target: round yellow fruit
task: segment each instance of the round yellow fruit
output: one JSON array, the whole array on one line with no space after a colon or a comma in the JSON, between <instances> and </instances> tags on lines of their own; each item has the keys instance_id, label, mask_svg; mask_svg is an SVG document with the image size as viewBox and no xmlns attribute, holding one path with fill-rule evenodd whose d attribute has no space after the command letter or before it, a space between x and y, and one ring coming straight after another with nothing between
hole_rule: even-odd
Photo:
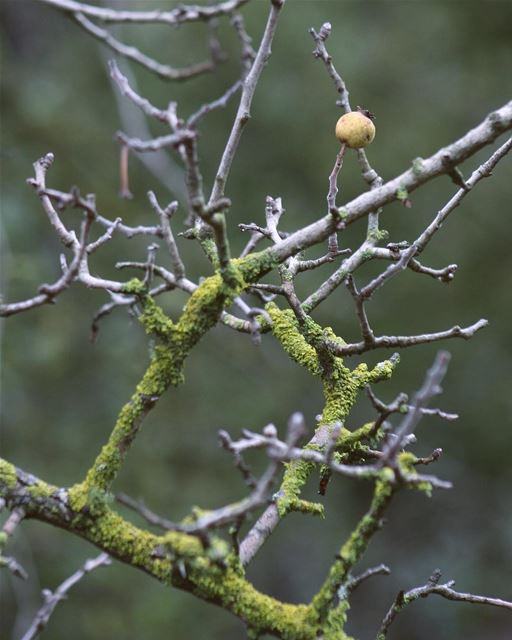
<instances>
[{"instance_id":1,"label":"round yellow fruit","mask_svg":"<svg viewBox=\"0 0 512 640\"><path fill-rule=\"evenodd\" d=\"M339 141L345 144L350 148L359 149L368 146L373 140L375 136L375 127L370 116L373 115L368 112L358 111L354 111L345 114L339 118L336 125L335 134Z\"/></svg>"}]
</instances>

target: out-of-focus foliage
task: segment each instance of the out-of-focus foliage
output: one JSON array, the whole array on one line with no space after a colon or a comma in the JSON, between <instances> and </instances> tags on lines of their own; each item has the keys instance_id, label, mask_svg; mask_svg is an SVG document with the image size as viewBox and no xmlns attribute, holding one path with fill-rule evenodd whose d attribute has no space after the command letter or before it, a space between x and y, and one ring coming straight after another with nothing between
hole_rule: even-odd
<instances>
[{"instance_id":1,"label":"out-of-focus foliage","mask_svg":"<svg viewBox=\"0 0 512 640\"><path fill-rule=\"evenodd\" d=\"M282 196L286 209L282 228L294 229L324 214L327 179L338 147L332 131L338 115L336 96L322 65L311 56L313 45L307 30L330 20L334 29L328 47L350 90L352 105L362 104L376 113L377 136L367 155L385 180L403 170L415 156L426 156L456 138L510 98L511 2L378 2L289 0L281 19L270 64L264 71L227 189L233 205L228 217L233 246L239 250L247 238L236 229L239 222L263 221L265 195ZM450 286L407 272L376 295L369 309L376 330L396 334L440 329L488 317L491 325L468 343L454 341L448 346L454 356L440 405L462 416L455 424L425 418L418 431L421 455L440 445L445 451L436 473L455 482L452 492L435 493L431 501L418 493L402 494L389 512L389 523L372 544L362 568L385 561L393 568L391 577L373 579L354 596L349 632L370 639L397 590L422 584L436 566L462 590L512 598L510 571L512 563L510 333L512 254L510 250L510 158L454 213L425 256L425 262L439 267L455 261L461 267ZM173 198L136 160L131 160L132 202L118 200L118 149L112 134L121 126L114 93L105 69L109 54L58 12L28 0L2 2L2 290L7 301L33 295L39 283L57 278L59 246L31 189L25 185L33 161L50 150L57 157L48 177L50 186L96 193L100 210L128 221L154 221L144 193L153 188L163 202ZM105 295L74 287L52 305L3 322L1 453L17 464L58 485L78 481L108 435L116 414L142 372L149 348L138 324L120 310L103 322L96 345L89 341L89 321ZM271 420L282 430L291 411L303 410L311 426L320 405L320 392L267 335L258 349L248 338L219 327L204 339L186 364L187 385L169 392L148 420L115 488L144 498L150 507L176 520L193 505L217 506L244 493L244 485L215 441L217 429L260 428ZM242 638L242 626L223 612L163 586L132 569L116 564L87 577L59 609L48 627L48 638L110 638L137 639ZM280 526L249 572L258 588L294 602L307 600L315 592L341 540L367 505L369 486L337 480L330 486L325 522L293 514ZM1 578L2 634L18 638L39 604L38 585L53 588L95 552L89 545L40 523L24 523L13 542L13 551L31 572L30 585ZM504 640L512 627L509 613L433 599L417 603L398 620L392 638ZM213 75L179 85L167 84L132 66L140 92L161 107L176 99L183 115L221 94L238 71L236 39L224 22L219 30L231 58ZM122 27L118 33L164 61L179 65L201 59L206 52L204 26L196 25L175 30L162 27ZM414 193L412 210L392 204L381 218L393 241L414 238L456 188L446 177ZM210 184L236 108L234 104L204 120L200 159L206 183ZM436 350L435 344L405 351L395 379L377 389L383 398L417 387ZM314 316L347 337L357 337L352 299L341 289ZM144 259L145 242L118 239L94 258L99 272L108 273L116 259ZM342 170L340 204L365 189L352 153ZM182 239L180 246L193 278L210 271L196 244ZM244 10L249 31L258 42L269 3L256 0ZM353 427L372 417L368 404L361 402L351 420ZM358 242L365 232L364 222L347 231L343 246ZM176 316L185 297L170 294L165 308ZM303 294L328 270L302 278ZM485 150L463 167L466 174L491 152ZM174 2L131 2L130 6L171 7ZM184 219L184 208L176 217L177 232ZM387 354L370 355L372 363Z\"/></svg>"}]
</instances>

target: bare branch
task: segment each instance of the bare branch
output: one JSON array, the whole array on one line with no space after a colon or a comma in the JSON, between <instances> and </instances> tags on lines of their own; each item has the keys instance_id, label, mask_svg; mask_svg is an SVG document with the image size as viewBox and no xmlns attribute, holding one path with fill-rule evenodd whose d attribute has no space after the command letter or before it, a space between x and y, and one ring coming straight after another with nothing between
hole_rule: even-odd
<instances>
[{"instance_id":1,"label":"bare branch","mask_svg":"<svg viewBox=\"0 0 512 640\"><path fill-rule=\"evenodd\" d=\"M402 609L409 604L421 598L428 597L429 595L436 594L450 600L470 603L475 604L485 604L512 610L512 602L499 599L458 592L452 589L455 582L453 580L441 585L438 584L441 576L439 569L436 569L425 585L406 592L400 591L391 607L387 613L377 634L376 640L385 640L390 627Z\"/></svg>"},{"instance_id":2,"label":"bare branch","mask_svg":"<svg viewBox=\"0 0 512 640\"><path fill-rule=\"evenodd\" d=\"M241 98L235 120L219 165L210 197L209 204L218 200L224 195L225 186L234 157L244 128L250 117L250 110L257 83L264 67L271 53L271 47L281 9L284 5L285 0L274 0L271 5L270 13L260 45L252 66L244 81Z\"/></svg>"},{"instance_id":3,"label":"bare branch","mask_svg":"<svg viewBox=\"0 0 512 640\"><path fill-rule=\"evenodd\" d=\"M424 383L420 390L416 393L413 400L411 409L407 413L398 429L395 431L396 438L388 443L383 450L383 458L381 462L386 463L390 463L401 448L404 438L413 432L422 415L422 410L430 401L433 396L439 394L441 390L440 384L446 373L451 355L445 351L439 351L432 366L428 371Z\"/></svg>"},{"instance_id":4,"label":"bare branch","mask_svg":"<svg viewBox=\"0 0 512 640\"><path fill-rule=\"evenodd\" d=\"M137 63L155 74L159 77L165 80L176 81L181 81L193 78L203 73L212 71L215 67L215 62L211 60L198 63L182 69L176 69L168 65L160 63L143 53L136 47L132 45L126 45L113 36L108 30L99 27L80 12L74 12L72 17L85 31L120 55Z\"/></svg>"},{"instance_id":5,"label":"bare branch","mask_svg":"<svg viewBox=\"0 0 512 640\"><path fill-rule=\"evenodd\" d=\"M178 526L177 524L163 517L159 516L148 508L146 506L143 500L135 500L129 496L123 493L116 494L116 501L140 515L146 522L163 530L176 530Z\"/></svg>"},{"instance_id":6,"label":"bare branch","mask_svg":"<svg viewBox=\"0 0 512 640\"><path fill-rule=\"evenodd\" d=\"M241 56L242 66L244 73L244 77L250 70L253 62L256 56L256 52L252 45L252 39L247 32L245 26L243 16L239 13L235 13L231 20L231 24L234 28L239 40L241 44Z\"/></svg>"},{"instance_id":7,"label":"bare branch","mask_svg":"<svg viewBox=\"0 0 512 640\"><path fill-rule=\"evenodd\" d=\"M6 547L9 540L13 535L15 531L25 516L25 513L23 509L19 507L12 510L5 522L0 533L0 570L4 568L11 572L13 576L24 580L28 579L28 574L18 561L15 558L3 555L4 548ZM3 498L0 504L0 512L5 505L5 501Z\"/></svg>"},{"instance_id":8,"label":"bare branch","mask_svg":"<svg viewBox=\"0 0 512 640\"><path fill-rule=\"evenodd\" d=\"M327 197L328 208L328 212L336 216L338 212L336 205L336 196L338 192L337 181L338 176L343 164L343 160L346 150L346 145L342 143L340 150L337 155L333 169L329 177L329 189Z\"/></svg>"},{"instance_id":9,"label":"bare branch","mask_svg":"<svg viewBox=\"0 0 512 640\"><path fill-rule=\"evenodd\" d=\"M96 558L87 560L81 569L76 572L63 582L54 593L48 590L43 590L44 604L37 613L30 627L20 640L32 640L40 635L47 625L51 616L59 602L66 599L69 590L83 578L87 574L99 567L103 566L107 566L111 564L111 558L105 553L101 553Z\"/></svg>"},{"instance_id":10,"label":"bare branch","mask_svg":"<svg viewBox=\"0 0 512 640\"><path fill-rule=\"evenodd\" d=\"M26 180L29 184L35 187L37 193L40 197L45 211L51 224L55 230L62 243L67 247L76 246L77 242L76 236L74 232L67 229L62 223L58 214L52 204L50 197L45 193L46 185L46 172L51 166L54 160L54 153L48 153L34 163L35 178Z\"/></svg>"},{"instance_id":11,"label":"bare branch","mask_svg":"<svg viewBox=\"0 0 512 640\"><path fill-rule=\"evenodd\" d=\"M127 97L134 104L141 109L142 112L148 116L165 123L169 123L169 114L168 110L162 110L152 105L148 99L141 96L130 86L128 79L120 70L115 60L112 59L108 61L108 65L111 77L117 85L122 95Z\"/></svg>"},{"instance_id":12,"label":"bare branch","mask_svg":"<svg viewBox=\"0 0 512 640\"><path fill-rule=\"evenodd\" d=\"M325 47L325 42L331 33L332 27L330 23L326 22L322 26L318 33L311 27L310 32L317 46L313 52L314 57L321 59L324 63L330 78L331 78L340 97L339 104L345 112L350 112L349 93L347 88L343 80L336 70L332 62L332 58Z\"/></svg>"},{"instance_id":13,"label":"bare branch","mask_svg":"<svg viewBox=\"0 0 512 640\"><path fill-rule=\"evenodd\" d=\"M344 345L340 345L332 341L328 343L329 348L337 355L342 356L361 354L379 348L406 348L420 344L430 343L453 338L469 339L479 330L487 326L488 322L486 319L481 319L474 324L464 328L456 325L447 330L433 333L428 333L411 336L379 336L375 337L368 343L362 342Z\"/></svg>"},{"instance_id":14,"label":"bare branch","mask_svg":"<svg viewBox=\"0 0 512 640\"><path fill-rule=\"evenodd\" d=\"M246 463L241 454L241 452L231 448L231 438L228 432L221 430L218 434L219 441L221 446L232 454L235 467L240 471L246 484L252 489L256 487L257 482L252 473L249 466Z\"/></svg>"},{"instance_id":15,"label":"bare branch","mask_svg":"<svg viewBox=\"0 0 512 640\"><path fill-rule=\"evenodd\" d=\"M327 263L333 262L335 258L341 255L351 254L351 249L341 249L343 250L336 249L316 259L304 260L297 260L296 268L296 272L298 273L309 270L312 270Z\"/></svg>"},{"instance_id":16,"label":"bare branch","mask_svg":"<svg viewBox=\"0 0 512 640\"><path fill-rule=\"evenodd\" d=\"M45 304L54 302L55 298L69 286L78 277L83 266L87 251L87 239L92 220L92 216L86 216L81 229L81 235L77 245L73 244L74 257L69 266L64 268L62 276L52 284L44 284L39 287L39 294L31 298L16 303L0 304L0 317L6 317L20 313Z\"/></svg>"},{"instance_id":17,"label":"bare branch","mask_svg":"<svg viewBox=\"0 0 512 640\"><path fill-rule=\"evenodd\" d=\"M361 574L350 579L346 586L347 592L350 594L354 592L363 582L372 577L376 575L389 575L391 572L390 568L385 564L381 564L377 566L370 568L366 570Z\"/></svg>"},{"instance_id":18,"label":"bare branch","mask_svg":"<svg viewBox=\"0 0 512 640\"><path fill-rule=\"evenodd\" d=\"M443 452L442 448L435 448L429 456L425 457L421 457L416 459L413 464L416 466L419 465L424 465L426 466L439 460Z\"/></svg>"},{"instance_id":19,"label":"bare branch","mask_svg":"<svg viewBox=\"0 0 512 640\"><path fill-rule=\"evenodd\" d=\"M207 21L219 16L232 13L249 0L229 0L208 6L190 5L182 5L171 11L156 10L152 11L126 11L100 7L71 0L38 0L56 8L73 14L77 12L105 22L150 23L161 23L172 25L198 21Z\"/></svg>"},{"instance_id":20,"label":"bare branch","mask_svg":"<svg viewBox=\"0 0 512 640\"><path fill-rule=\"evenodd\" d=\"M373 190L360 195L339 209L339 215L346 225L351 223L387 204L398 199L397 194L400 188L406 189L409 193L434 178L445 173L446 169L442 162L442 155L449 153L453 161L458 164L470 157L483 147L493 142L504 132L512 129L512 100L502 107L488 115L481 123L454 142L421 162L420 166L417 165L379 187ZM328 215L293 233L278 244L265 250L268 255L280 262L301 250L321 242L334 230L336 223L332 216Z\"/></svg>"},{"instance_id":21,"label":"bare branch","mask_svg":"<svg viewBox=\"0 0 512 640\"><path fill-rule=\"evenodd\" d=\"M170 220L172 216L176 211L178 206L177 200L172 202L164 209L161 208L153 191L149 191L147 195L151 205L159 217L161 229L170 254L171 264L177 281L185 276L185 267L179 253L172 231L170 224Z\"/></svg>"},{"instance_id":22,"label":"bare branch","mask_svg":"<svg viewBox=\"0 0 512 640\"><path fill-rule=\"evenodd\" d=\"M14 576L23 580L28 580L29 575L25 569L19 563L15 558L8 556L4 556L0 554L0 570L4 567Z\"/></svg>"},{"instance_id":23,"label":"bare branch","mask_svg":"<svg viewBox=\"0 0 512 640\"><path fill-rule=\"evenodd\" d=\"M415 272L427 275L444 283L449 283L453 280L455 272L458 268L458 264L451 264L439 269L428 267L424 265L414 258L411 258L406 267ZM400 260L403 254L402 249L398 248L396 244L391 243L385 248L379 247L375 247L372 253L374 258L396 261ZM409 248L409 243L405 242L405 249Z\"/></svg>"},{"instance_id":24,"label":"bare branch","mask_svg":"<svg viewBox=\"0 0 512 640\"><path fill-rule=\"evenodd\" d=\"M142 153L150 152L160 150L166 147L176 147L193 139L196 134L192 131L185 129L178 131L180 132L159 137L146 141L141 140L137 138L131 138L122 132L117 132L117 137L120 142L133 150Z\"/></svg>"},{"instance_id":25,"label":"bare branch","mask_svg":"<svg viewBox=\"0 0 512 640\"><path fill-rule=\"evenodd\" d=\"M356 313L359 322L364 343L367 344L372 344L374 338L374 334L371 328L367 317L362 294L357 289L351 273L347 278L346 281L347 288L353 297L356 307Z\"/></svg>"},{"instance_id":26,"label":"bare branch","mask_svg":"<svg viewBox=\"0 0 512 640\"><path fill-rule=\"evenodd\" d=\"M203 117L214 110L226 107L232 97L239 91L242 86L242 81L236 81L232 86L227 89L221 97L209 103L204 104L195 113L191 115L187 121L187 128L192 129L196 128Z\"/></svg>"},{"instance_id":27,"label":"bare branch","mask_svg":"<svg viewBox=\"0 0 512 640\"><path fill-rule=\"evenodd\" d=\"M90 254L94 252L98 249L104 244L112 239L114 233L118 227L121 223L122 219L118 216L113 222L104 234L97 238L97 240L88 244L86 248L87 254Z\"/></svg>"}]
</instances>

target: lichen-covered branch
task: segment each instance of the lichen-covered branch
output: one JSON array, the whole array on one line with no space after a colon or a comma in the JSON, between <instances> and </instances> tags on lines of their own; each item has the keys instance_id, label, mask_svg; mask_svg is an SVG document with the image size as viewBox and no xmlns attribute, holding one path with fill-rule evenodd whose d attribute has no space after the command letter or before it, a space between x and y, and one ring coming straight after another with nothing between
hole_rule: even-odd
<instances>
[{"instance_id":1,"label":"lichen-covered branch","mask_svg":"<svg viewBox=\"0 0 512 640\"><path fill-rule=\"evenodd\" d=\"M232 259L226 212L233 204L224 193L259 80L267 62L285 0L269 0L267 21L257 51L237 10L249 0L230 0L204 5L183 5L169 11L135 11L91 5L74 0L39 0L67 14L96 39L164 79L181 80L212 69L223 56L216 35L216 17L229 17L240 47L240 70L227 89L197 107L189 117L180 117L176 101L161 110L136 90L136 85L111 61L110 72L122 95L138 107L139 116L153 118L169 126L165 136L116 134L120 143L121 196L129 197L128 162L131 151L146 153L174 148L184 168L183 198L189 206L182 237L197 241L210 262L205 277L190 281L171 222L179 201L162 208L154 192L147 193L159 224L128 226L119 215L105 216L99 212L94 195L82 196L76 187L66 192L46 187L46 175L54 157L50 152L34 164L35 177L30 179L52 229L68 255L60 256L61 276L28 300L0 305L0 315L10 316L52 301L74 282L106 292L110 298L93 317L93 334L99 320L118 307L130 309L152 342L149 362L128 402L123 406L84 478L69 487L56 487L0 459L0 507L10 510L0 535L0 565L25 578L25 571L13 558L2 555L16 529L26 519L37 519L82 538L104 553L62 584L48 599L24 638L36 637L67 590L90 569L108 562L108 555L161 581L226 609L246 624L250 640L266 634L287 640L350 640L345 631L349 596L367 577L390 572L384 564L354 576L354 571L380 526L392 498L403 489L412 488L430 494L433 488L451 488L451 482L419 471L440 459L441 448L419 458L411 449L419 420L426 414L453 420L457 416L426 405L439 390L450 356L441 351L411 403L403 393L387 404L377 399L368 385L391 378L398 363L398 353L370 368L365 362L350 367L343 358L379 348L402 348L456 337L467 339L488 323L483 319L464 329L457 325L440 332L400 336L376 335L365 306L377 290L405 268L449 283L458 265L437 269L420 264L418 257L467 194L512 148L511 137L466 179L458 166L512 127L512 101L489 114L479 125L426 159L416 158L407 170L385 183L359 148L356 157L369 190L339 207L338 185L345 155L353 153L344 137L328 181L327 214L303 228L285 231L278 228L284 209L281 197L266 196L264 226L253 223L238 226L252 234L239 259ZM221 430L218 437L245 481L245 494L237 500L206 511L195 507L179 522L156 515L141 502L123 496L118 500L140 514L157 533L137 527L114 510L112 488L147 415L171 387L183 384L186 359L206 334L219 323L250 335L256 343L264 332L271 332L286 354L322 386L323 405L314 430L306 436L306 423L301 413L292 413L285 438L279 439L277 427L269 423L259 434L244 428L238 440ZM289 512L320 515L325 511L322 499L332 477L361 479L374 485L370 506L340 548L310 603L289 604L259 592L246 577L245 568ZM210 61L179 70L161 63L119 40L101 23L159 23L167 26L203 21L210 30ZM388 235L378 227L383 206L397 200L410 207L412 192L441 174L449 177L459 189L411 243L402 238L378 248ZM240 90L240 101L207 198L199 154L200 125L204 116L226 105ZM115 265L119 270L134 269L141 277L124 282L91 274L88 258L116 237L149 237L145 259L134 256ZM311 317L312 312L344 282L354 299L362 340L350 344ZM512 602L453 591L453 581L441 586L436 572L425 586L398 595L382 624L377 640L382 640L403 606L432 593L451 599L512 609ZM323 62L345 112L351 112L348 89L325 46L332 27L326 22L318 32L310 30L316 45L314 55ZM296 283L303 273L330 263L344 253L350 254L301 301ZM367 236L356 250L338 249L338 235L360 218L367 218ZM349 422L355 402L365 389L377 414L356 427ZM157 303L163 295L178 289L189 296L175 321ZM367 260L388 260L386 268L366 284L357 286L353 275ZM314 502L303 499L303 488L313 473L318 473L320 498ZM255 475L244 456L247 451L266 456L264 472ZM65 208L78 210L83 218L80 234L61 215ZM165 241L169 268L156 263L157 239ZM328 248L317 258L304 253L328 238ZM274 270L281 278L280 284L259 281ZM248 533L239 541L242 524L250 523ZM288 307L282 310L275 302L276 295ZM257 252L260 241L271 246Z\"/></svg>"}]
</instances>

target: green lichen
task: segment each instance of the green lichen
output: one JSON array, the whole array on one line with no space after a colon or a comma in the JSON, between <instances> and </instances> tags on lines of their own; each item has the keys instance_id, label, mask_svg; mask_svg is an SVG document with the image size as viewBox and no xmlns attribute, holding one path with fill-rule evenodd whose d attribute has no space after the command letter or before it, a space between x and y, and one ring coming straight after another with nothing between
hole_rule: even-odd
<instances>
[{"instance_id":1,"label":"green lichen","mask_svg":"<svg viewBox=\"0 0 512 640\"><path fill-rule=\"evenodd\" d=\"M107 491L118 472L127 452L136 436L145 416L169 386L177 386L184 381L183 369L185 360L191 350L208 330L216 324L224 308L229 305L246 285L239 268L234 265L228 265L222 275L218 273L204 280L189 298L178 321L174 324L147 293L139 280L133 280L125 285L125 291L139 295L142 308L140 320L148 334L156 337L158 341L153 350L149 366L128 403L122 408L108 442L103 448L86 476L87 487L95 486L102 491Z\"/></svg>"},{"instance_id":2,"label":"green lichen","mask_svg":"<svg viewBox=\"0 0 512 640\"><path fill-rule=\"evenodd\" d=\"M278 636L284 640L314 640L317 636L318 628L308 622L308 615L309 611L307 605L294 605L281 602L267 595L258 592L253 586L231 569L211 568L206 572L193 565L189 569L187 577L193 584L192 592L199 597L215 603L235 614L247 624L254 638L266 633Z\"/></svg>"},{"instance_id":3,"label":"green lichen","mask_svg":"<svg viewBox=\"0 0 512 640\"><path fill-rule=\"evenodd\" d=\"M375 422L369 422L353 431L349 431L348 429L343 429L338 440L336 449L339 451L344 451L349 450L353 447L360 444L364 440L374 435Z\"/></svg>"},{"instance_id":4,"label":"green lichen","mask_svg":"<svg viewBox=\"0 0 512 640\"><path fill-rule=\"evenodd\" d=\"M271 271L278 266L279 262L271 248L270 248L260 252L254 252L243 258L231 260L231 264L237 267L242 275L246 283L252 283L257 281L262 276Z\"/></svg>"},{"instance_id":5,"label":"green lichen","mask_svg":"<svg viewBox=\"0 0 512 640\"><path fill-rule=\"evenodd\" d=\"M144 299L143 310L139 317L139 320L143 326L147 334L156 336L164 340L169 338L172 333L174 326L173 322L155 302L148 294Z\"/></svg>"},{"instance_id":6,"label":"green lichen","mask_svg":"<svg viewBox=\"0 0 512 640\"><path fill-rule=\"evenodd\" d=\"M219 269L219 263L217 247L213 238L210 236L201 235L203 236L199 236L199 242L206 256L211 263L214 269Z\"/></svg>"},{"instance_id":7,"label":"green lichen","mask_svg":"<svg viewBox=\"0 0 512 640\"><path fill-rule=\"evenodd\" d=\"M7 489L14 488L17 483L17 477L16 470L15 466L0 458L0 487L3 487Z\"/></svg>"},{"instance_id":8,"label":"green lichen","mask_svg":"<svg viewBox=\"0 0 512 640\"><path fill-rule=\"evenodd\" d=\"M373 497L369 510L360 520L355 528L341 548L336 560L331 567L324 583L313 599L312 606L321 620L325 619L342 586L346 581L350 572L366 550L372 536L379 528L381 518L395 491L395 487L389 482L381 478L376 481Z\"/></svg>"},{"instance_id":9,"label":"green lichen","mask_svg":"<svg viewBox=\"0 0 512 640\"><path fill-rule=\"evenodd\" d=\"M350 370L347 368L337 359L329 377L323 380L323 390L325 401L324 409L321 415L320 423L325 425L334 424L338 422L343 423L349 414L357 398L358 393L361 387L357 379L352 376Z\"/></svg>"},{"instance_id":10,"label":"green lichen","mask_svg":"<svg viewBox=\"0 0 512 640\"><path fill-rule=\"evenodd\" d=\"M359 391L370 382L390 377L397 362L387 361L381 363L371 370L363 362L353 372L343 364L343 360L329 352L328 344L344 345L344 341L335 335L331 328L323 328L307 316L299 325L292 310L281 310L272 302L265 307L272 320L272 332L292 359L309 370L312 375L321 379L325 403L320 420L320 427L344 423L356 401ZM324 515L320 505L299 500L301 491L315 467L315 463L302 460L295 460L287 464L277 501L278 512L281 517L293 510L302 509L309 512ZM365 431L352 438L351 445L371 431L372 427L368 426ZM344 428L340 434L340 441L350 433Z\"/></svg>"},{"instance_id":11,"label":"green lichen","mask_svg":"<svg viewBox=\"0 0 512 640\"><path fill-rule=\"evenodd\" d=\"M339 220L343 222L347 220L349 216L348 210L344 207L340 207L339 209L338 207L337 217Z\"/></svg>"},{"instance_id":12,"label":"green lichen","mask_svg":"<svg viewBox=\"0 0 512 640\"><path fill-rule=\"evenodd\" d=\"M314 347L309 344L299 330L294 316L291 310L282 311L274 303L270 303L265 307L272 321L272 332L281 343L284 349L294 361L308 369L312 375L316 376L320 375L321 370L317 352Z\"/></svg>"},{"instance_id":13,"label":"green lichen","mask_svg":"<svg viewBox=\"0 0 512 640\"><path fill-rule=\"evenodd\" d=\"M413 173L416 177L422 174L423 168L424 159L420 157L416 157L412 162L412 169Z\"/></svg>"},{"instance_id":14,"label":"green lichen","mask_svg":"<svg viewBox=\"0 0 512 640\"><path fill-rule=\"evenodd\" d=\"M292 511L299 511L317 515L323 516L324 512L324 508L322 504L301 500L299 497L303 488L315 466L315 463L302 460L293 460L285 465L285 472L276 503L279 515L282 517ZM314 445L309 445L304 448L315 449ZM317 450L321 448L316 447Z\"/></svg>"},{"instance_id":15,"label":"green lichen","mask_svg":"<svg viewBox=\"0 0 512 640\"><path fill-rule=\"evenodd\" d=\"M0 533L0 551L4 549L7 543L8 539L8 535L6 532L2 531Z\"/></svg>"},{"instance_id":16,"label":"green lichen","mask_svg":"<svg viewBox=\"0 0 512 640\"><path fill-rule=\"evenodd\" d=\"M398 464L400 469L404 475L414 477L417 473L415 465L418 459L412 452L401 452L397 457ZM414 489L424 492L429 497L431 497L433 488L430 482L420 482L418 483L410 483L409 486Z\"/></svg>"},{"instance_id":17,"label":"green lichen","mask_svg":"<svg viewBox=\"0 0 512 640\"><path fill-rule=\"evenodd\" d=\"M45 501L49 498L52 498L59 490L59 488L53 485L40 481L36 481L35 483L30 485L26 487L26 490L29 495L36 500L40 500Z\"/></svg>"},{"instance_id":18,"label":"green lichen","mask_svg":"<svg viewBox=\"0 0 512 640\"><path fill-rule=\"evenodd\" d=\"M343 631L347 621L347 613L350 605L346 599L342 599L338 605L330 610L322 627L323 636L324 640L354 640L350 637Z\"/></svg>"},{"instance_id":19,"label":"green lichen","mask_svg":"<svg viewBox=\"0 0 512 640\"><path fill-rule=\"evenodd\" d=\"M141 280L137 278L133 278L124 284L122 288L122 292L126 294L136 295L138 296L146 293L147 288Z\"/></svg>"},{"instance_id":20,"label":"green lichen","mask_svg":"<svg viewBox=\"0 0 512 640\"><path fill-rule=\"evenodd\" d=\"M367 240L376 243L383 242L389 238L389 232L384 229L373 229L368 232L367 236Z\"/></svg>"},{"instance_id":21,"label":"green lichen","mask_svg":"<svg viewBox=\"0 0 512 640\"><path fill-rule=\"evenodd\" d=\"M100 517L109 510L114 498L112 494L101 490L95 485L90 485L86 482L82 482L71 487L68 491L69 506L81 515L84 511L87 517Z\"/></svg>"}]
</instances>

